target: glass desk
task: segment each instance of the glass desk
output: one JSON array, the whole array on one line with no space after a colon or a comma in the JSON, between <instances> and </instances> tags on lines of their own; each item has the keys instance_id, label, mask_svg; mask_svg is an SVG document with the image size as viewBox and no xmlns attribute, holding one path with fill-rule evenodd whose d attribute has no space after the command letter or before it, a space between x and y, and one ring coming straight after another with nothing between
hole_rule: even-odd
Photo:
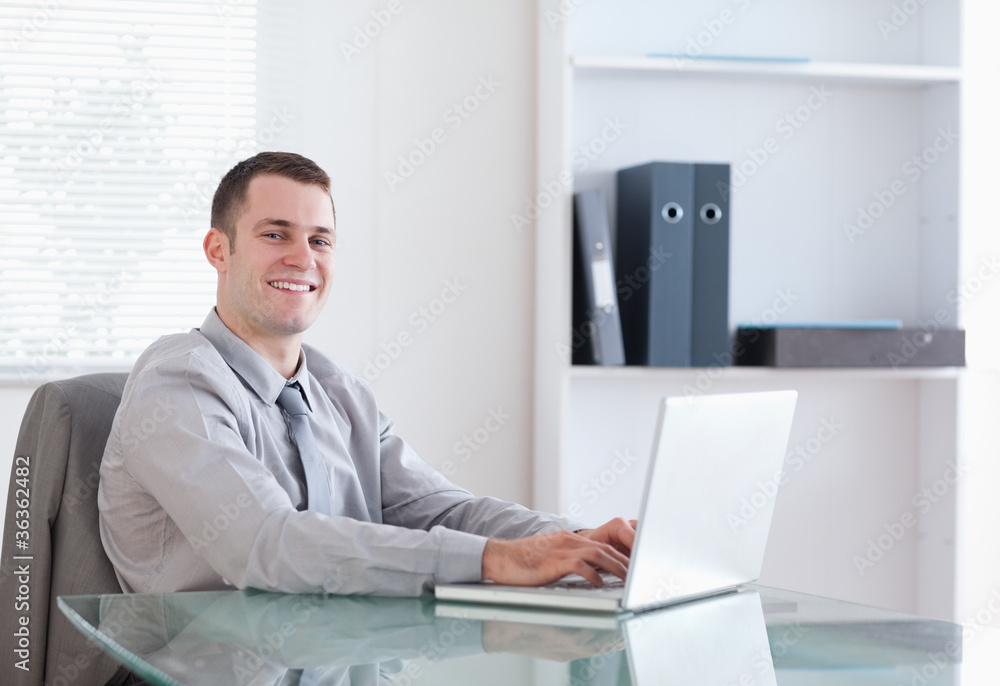
<instances>
[{"instance_id":1,"label":"glass desk","mask_svg":"<svg viewBox=\"0 0 1000 686\"><path fill-rule=\"evenodd\" d=\"M1000 683L1000 645L996 631L963 626L753 585L740 592L635 615L619 617L437 602L432 599L291 595L246 591L60 597L59 606L74 624L104 650L150 683L163 685L294 684L302 683L368 685L526 684L570 686L705 684L722 686L857 685L930 686L958 684L975 685Z\"/></svg>"}]
</instances>

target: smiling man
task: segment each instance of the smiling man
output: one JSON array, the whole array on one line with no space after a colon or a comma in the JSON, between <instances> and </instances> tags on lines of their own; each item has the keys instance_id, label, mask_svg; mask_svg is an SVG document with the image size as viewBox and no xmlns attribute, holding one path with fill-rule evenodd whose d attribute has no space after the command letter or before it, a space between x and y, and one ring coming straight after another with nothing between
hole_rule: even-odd
<instances>
[{"instance_id":1,"label":"smiling man","mask_svg":"<svg viewBox=\"0 0 1000 686\"><path fill-rule=\"evenodd\" d=\"M624 577L634 525L619 519L589 531L572 522L491 498L476 498L429 467L396 435L365 381L301 342L303 333L314 323L328 298L334 274L336 228L329 178L314 162L292 153L263 153L237 164L221 181L212 206L212 226L204 240L204 253L218 274L217 304L199 329L160 338L142 354L129 376L102 463L99 496L101 536L125 592L160 592L252 587L276 591L416 595L429 592L435 583L487 580L537 585L576 572L600 584L599 569Z\"/></svg>"}]
</instances>

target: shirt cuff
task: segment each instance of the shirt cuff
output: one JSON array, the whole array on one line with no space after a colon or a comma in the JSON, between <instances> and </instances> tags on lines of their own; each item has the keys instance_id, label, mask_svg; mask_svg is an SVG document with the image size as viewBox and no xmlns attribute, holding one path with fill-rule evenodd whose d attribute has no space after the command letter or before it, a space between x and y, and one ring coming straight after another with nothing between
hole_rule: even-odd
<instances>
[{"instance_id":1,"label":"shirt cuff","mask_svg":"<svg viewBox=\"0 0 1000 686\"><path fill-rule=\"evenodd\" d=\"M556 517L540 529L539 533L546 533L554 531L565 530L575 532L581 530L594 528L576 520L565 517Z\"/></svg>"},{"instance_id":2,"label":"shirt cuff","mask_svg":"<svg viewBox=\"0 0 1000 686\"><path fill-rule=\"evenodd\" d=\"M444 539L439 552L437 570L435 577L436 583L452 583L477 582L482 580L482 557L488 538L481 536L449 529L444 529Z\"/></svg>"}]
</instances>

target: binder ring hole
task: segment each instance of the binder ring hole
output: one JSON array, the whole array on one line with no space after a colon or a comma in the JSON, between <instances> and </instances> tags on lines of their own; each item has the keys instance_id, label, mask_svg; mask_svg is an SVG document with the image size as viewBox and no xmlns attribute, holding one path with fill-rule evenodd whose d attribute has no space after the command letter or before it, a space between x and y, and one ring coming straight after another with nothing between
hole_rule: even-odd
<instances>
[{"instance_id":1,"label":"binder ring hole","mask_svg":"<svg viewBox=\"0 0 1000 686\"><path fill-rule=\"evenodd\" d=\"M683 217L683 209L677 202L672 202L665 204L661 212L661 213L665 221L671 224L674 224L680 221Z\"/></svg>"},{"instance_id":2,"label":"binder ring hole","mask_svg":"<svg viewBox=\"0 0 1000 686\"><path fill-rule=\"evenodd\" d=\"M720 207L713 203L707 203L701 207L700 214L702 221L706 224L713 225L719 222L722 217L722 211Z\"/></svg>"}]
</instances>

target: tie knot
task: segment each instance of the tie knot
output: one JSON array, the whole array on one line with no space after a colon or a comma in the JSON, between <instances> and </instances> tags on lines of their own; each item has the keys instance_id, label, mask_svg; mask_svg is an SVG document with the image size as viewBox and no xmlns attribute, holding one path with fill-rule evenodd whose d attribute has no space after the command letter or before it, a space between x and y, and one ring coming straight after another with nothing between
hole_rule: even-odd
<instances>
[{"instance_id":1,"label":"tie knot","mask_svg":"<svg viewBox=\"0 0 1000 686\"><path fill-rule=\"evenodd\" d=\"M279 394L277 401L278 405L289 415L304 415L309 413L300 388L298 384L293 385L286 385Z\"/></svg>"}]
</instances>

